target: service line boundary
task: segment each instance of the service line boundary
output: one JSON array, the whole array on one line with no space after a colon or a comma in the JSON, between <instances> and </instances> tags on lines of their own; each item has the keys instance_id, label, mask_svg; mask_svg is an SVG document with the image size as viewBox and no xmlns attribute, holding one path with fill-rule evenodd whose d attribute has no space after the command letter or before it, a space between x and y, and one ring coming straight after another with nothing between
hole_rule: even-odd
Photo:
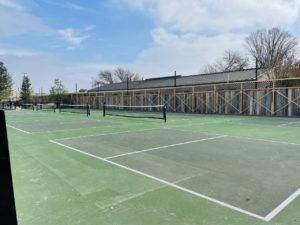
<instances>
[{"instance_id":1,"label":"service line boundary","mask_svg":"<svg viewBox=\"0 0 300 225\"><path fill-rule=\"evenodd\" d=\"M292 194L285 200L274 209L267 215L266 216L262 216L240 208L229 204L197 192L191 190L183 187L176 184L154 176L140 171L123 165L113 161L107 158L100 157L73 147L60 143L56 140L50 140L51 143L55 144L68 149L88 156L102 161L121 168L143 176L147 177L151 179L167 185L174 188L196 196L217 204L230 209L257 219L268 222L270 221L289 205L290 203L300 196L300 189L299 189Z\"/></svg>"},{"instance_id":2,"label":"service line boundary","mask_svg":"<svg viewBox=\"0 0 300 225\"><path fill-rule=\"evenodd\" d=\"M255 138L240 136L226 134L222 134L210 132L196 131L187 130L177 129L177 127L163 127L166 129L181 131L196 133L202 134L219 135L226 135L226 137L231 138L243 139L257 141L265 142L276 143L286 145L293 145L300 146L300 143L287 142L283 141L278 141L269 139Z\"/></svg>"},{"instance_id":3,"label":"service line boundary","mask_svg":"<svg viewBox=\"0 0 300 225\"><path fill-rule=\"evenodd\" d=\"M104 158L105 159L111 159L120 157L125 156L136 154L152 151L160 149L163 149L178 146L194 143L206 141L213 140L221 138L226 137L226 135L219 135L221 136L209 137L211 138L206 138L195 140L184 142L168 145L156 147L142 150L139 150L131 152L115 155Z\"/></svg>"}]
</instances>

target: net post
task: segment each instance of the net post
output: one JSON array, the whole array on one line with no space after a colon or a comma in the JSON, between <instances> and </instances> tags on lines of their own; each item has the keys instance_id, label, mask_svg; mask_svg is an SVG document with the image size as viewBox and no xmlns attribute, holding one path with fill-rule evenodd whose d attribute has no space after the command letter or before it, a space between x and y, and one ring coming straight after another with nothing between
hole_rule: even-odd
<instances>
[{"instance_id":1,"label":"net post","mask_svg":"<svg viewBox=\"0 0 300 225\"><path fill-rule=\"evenodd\" d=\"M163 118L165 122L167 121L166 114L166 105L164 105L163 108Z\"/></svg>"},{"instance_id":2,"label":"net post","mask_svg":"<svg viewBox=\"0 0 300 225\"><path fill-rule=\"evenodd\" d=\"M105 117L106 113L106 104L107 103L103 102L103 117Z\"/></svg>"}]
</instances>

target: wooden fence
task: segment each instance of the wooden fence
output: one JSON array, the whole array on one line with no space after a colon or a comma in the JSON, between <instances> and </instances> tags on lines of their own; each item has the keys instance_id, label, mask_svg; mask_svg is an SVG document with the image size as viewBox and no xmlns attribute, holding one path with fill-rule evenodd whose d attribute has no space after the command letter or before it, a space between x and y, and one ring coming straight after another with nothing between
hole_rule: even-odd
<instances>
[{"instance_id":1,"label":"wooden fence","mask_svg":"<svg viewBox=\"0 0 300 225\"><path fill-rule=\"evenodd\" d=\"M139 106L146 105L159 105L166 104L168 112L184 112L189 113L212 114L254 115L275 116L300 116L300 79L280 79L276 80L227 83L210 85L204 85L181 87L176 87L149 89L125 90L100 92L78 93L68 94L66 102L73 104L84 104L89 103L92 109L101 109L104 103L115 105L135 105ZM37 102L41 102L41 99L36 99Z\"/></svg>"}]
</instances>

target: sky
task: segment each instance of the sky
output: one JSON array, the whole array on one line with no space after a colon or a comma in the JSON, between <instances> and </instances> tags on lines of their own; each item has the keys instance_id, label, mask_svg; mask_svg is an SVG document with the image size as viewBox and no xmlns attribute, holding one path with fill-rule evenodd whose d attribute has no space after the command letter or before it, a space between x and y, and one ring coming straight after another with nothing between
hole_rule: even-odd
<instances>
[{"instance_id":1,"label":"sky","mask_svg":"<svg viewBox=\"0 0 300 225\"><path fill-rule=\"evenodd\" d=\"M41 91L48 93L56 78L60 79L69 92L75 92L75 85L79 89L90 89L93 81L101 70L112 69L120 67L139 73L144 79L153 77L173 75L175 70L182 75L199 74L205 65L213 62L222 56L223 52L228 49L240 51L243 56L249 56L245 48L245 37L258 29L277 27L287 31L300 40L300 20L299 16L300 0L150 0L29 0L0 0L0 59L7 68L14 81L14 89L20 87L24 74L30 77L33 89L37 94Z\"/></svg>"}]
</instances>

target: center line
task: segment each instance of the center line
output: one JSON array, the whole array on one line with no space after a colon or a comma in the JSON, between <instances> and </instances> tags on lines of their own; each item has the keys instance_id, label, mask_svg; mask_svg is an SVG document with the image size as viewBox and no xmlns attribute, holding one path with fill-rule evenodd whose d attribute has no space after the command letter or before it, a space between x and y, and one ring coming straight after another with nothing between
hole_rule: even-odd
<instances>
[{"instance_id":1,"label":"center line","mask_svg":"<svg viewBox=\"0 0 300 225\"><path fill-rule=\"evenodd\" d=\"M104 158L106 159L110 159L119 157L124 156L136 154L151 151L166 148L177 146L193 143L206 141L211 140L222 138L228 136L226 135L222 135L220 136L219 136L208 138L196 140L185 142L169 145L157 147L148 149L135 151L127 153L125 153L108 157Z\"/></svg>"}]
</instances>

